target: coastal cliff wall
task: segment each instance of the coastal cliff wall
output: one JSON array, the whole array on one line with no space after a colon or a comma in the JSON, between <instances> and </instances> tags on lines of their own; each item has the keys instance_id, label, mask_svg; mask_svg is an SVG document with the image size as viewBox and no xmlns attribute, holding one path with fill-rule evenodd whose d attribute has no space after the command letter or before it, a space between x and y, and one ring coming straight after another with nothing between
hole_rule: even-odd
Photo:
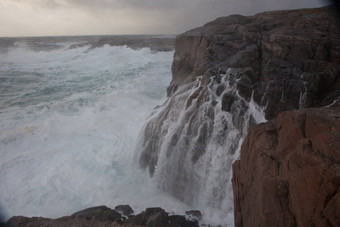
<instances>
[{"instance_id":1,"label":"coastal cliff wall","mask_svg":"<svg viewBox=\"0 0 340 227\"><path fill-rule=\"evenodd\" d=\"M233 164L233 187L235 206L235 226L340 226L340 112L339 108L315 108L283 112L274 120L255 126L249 133L242 146L240 159Z\"/></svg>"},{"instance_id":2,"label":"coastal cliff wall","mask_svg":"<svg viewBox=\"0 0 340 227\"><path fill-rule=\"evenodd\" d=\"M283 111L308 107L329 105L335 101L339 104L340 87L339 74L339 58L340 54L339 45L339 27L337 23L337 17L329 6L317 9L312 9L266 12L250 17L235 15L218 19L203 26L180 35L176 39L174 60L172 69L173 73L173 79L168 89L169 96L179 86L194 80L197 76L204 75L211 76L227 70L230 68L236 70L233 80L235 86L241 96L249 101L253 92L254 101L261 106L266 106L266 118L271 119Z\"/></svg>"},{"instance_id":3,"label":"coastal cliff wall","mask_svg":"<svg viewBox=\"0 0 340 227\"><path fill-rule=\"evenodd\" d=\"M336 24L337 18L329 6L328 8L268 12L249 17L237 15L221 18L178 36L172 69L173 75L171 83L167 90L168 98L162 105L156 107L142 129L136 152L139 165L147 170L161 189L190 205L203 211L203 216L211 215L214 222L204 222L211 226L219 225L236 226L340 226L340 97L340 26ZM6 223L12 226L95 226L198 226L202 214L196 210L188 211L186 217L167 213L162 208L149 208L135 216L129 206L118 206L113 210L104 206L89 208L68 216L56 219L40 218L13 217ZM105 40L97 43L94 47L103 45ZM140 48L139 44L130 47ZM111 46L117 42L110 41Z\"/></svg>"},{"instance_id":4,"label":"coastal cliff wall","mask_svg":"<svg viewBox=\"0 0 340 227\"><path fill-rule=\"evenodd\" d=\"M183 201L199 209L215 208L218 215L228 217L233 213L233 203L231 179L234 176L235 211L235 224L240 227L245 223L258 223L247 216L257 206L251 207L246 194L253 186L245 188L248 175L252 169L251 163L242 161L251 155L251 147L242 153L241 160L234 165L234 173L232 173L232 163L239 158L241 145L250 128L255 125L277 117L283 111L326 106L334 108L340 106L340 33L336 15L329 6L317 9L309 9L267 12L248 17L237 15L220 18L203 26L179 35L176 39L174 59L172 67L173 78L167 90L168 98L164 104L155 108L142 131L137 151L139 165L148 170L162 189ZM285 212L291 218L289 223L297 223L289 211ZM255 194L254 196L265 196L265 194ZM254 217L260 218L255 211ZM283 180L283 187L288 187Z\"/></svg>"}]
</instances>

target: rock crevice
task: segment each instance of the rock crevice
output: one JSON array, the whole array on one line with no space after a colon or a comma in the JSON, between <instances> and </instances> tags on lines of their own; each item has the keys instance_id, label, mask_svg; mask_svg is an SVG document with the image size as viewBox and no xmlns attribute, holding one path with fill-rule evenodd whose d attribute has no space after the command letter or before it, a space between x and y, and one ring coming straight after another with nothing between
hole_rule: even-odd
<instances>
[{"instance_id":1,"label":"rock crevice","mask_svg":"<svg viewBox=\"0 0 340 227\"><path fill-rule=\"evenodd\" d=\"M173 73L172 81L168 89L168 96L172 95L180 85L189 83L204 74L213 76L230 68L236 68L247 73L239 74L236 85L237 91L248 101L252 95L257 104L267 106L265 118L270 119L276 117L279 112L294 109L328 105L339 106L339 100L334 99L340 95L339 72L340 44L339 28L336 23L337 18L330 6L325 8L299 10L266 12L250 17L235 15L218 19L203 26L180 35L176 39L174 60L172 69Z\"/></svg>"},{"instance_id":2,"label":"rock crevice","mask_svg":"<svg viewBox=\"0 0 340 227\"><path fill-rule=\"evenodd\" d=\"M254 127L245 140L242 146L240 160L233 163L233 180L235 215L235 226L273 226L274 222L276 226L340 226L340 220L340 196L339 192L340 178L340 108L315 108L281 113L276 119Z\"/></svg>"},{"instance_id":3,"label":"rock crevice","mask_svg":"<svg viewBox=\"0 0 340 227\"><path fill-rule=\"evenodd\" d=\"M337 23L338 17L330 6L316 9L287 10L262 13L248 17L236 15L221 18L180 35L176 38L174 59L172 67L172 80L167 90L168 99L164 104L154 111L144 129L139 148L139 163L143 168L147 168L162 189L181 200L193 206L203 205L227 212L232 209L230 191L230 178L233 173L233 186L235 202L235 222L237 226L297 226L324 225L328 223L337 224L337 186L339 167L337 161L339 150L331 141L338 141L338 134L328 127L337 122L333 109L340 107L340 28ZM257 126L250 133L242 148L241 159L235 163L231 174L231 164L239 157L239 148L249 128L266 119L270 122ZM316 107L321 109L295 111L299 109Z\"/></svg>"}]
</instances>

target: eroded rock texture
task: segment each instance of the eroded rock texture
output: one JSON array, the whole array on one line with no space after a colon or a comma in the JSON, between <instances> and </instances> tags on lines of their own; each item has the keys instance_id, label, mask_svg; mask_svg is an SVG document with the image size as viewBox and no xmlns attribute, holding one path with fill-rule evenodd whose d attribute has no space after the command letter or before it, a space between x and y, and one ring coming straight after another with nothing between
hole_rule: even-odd
<instances>
[{"instance_id":1,"label":"eroded rock texture","mask_svg":"<svg viewBox=\"0 0 340 227\"><path fill-rule=\"evenodd\" d=\"M264 121L275 117L283 111L325 106L340 107L340 27L337 23L337 17L330 7L325 8L267 12L248 17L237 15L221 18L180 35L176 38L174 59L172 67L172 80L168 90L168 99L164 104L156 108L144 127L138 149L140 166L148 170L155 179L160 188L188 204L199 208L210 207L220 211L224 215L233 212L231 189L231 165L239 156L240 145L251 126ZM278 193L285 194L289 186L284 180ZM290 212L286 212L287 219L284 223L296 223ZM272 204L267 206L268 212L280 208ZM248 188L238 194L242 197L252 189ZM248 216L249 208L239 211ZM234 190L239 191L240 183ZM255 204L251 209L259 209ZM247 159L247 155L243 155L242 159ZM242 171L248 171L245 166ZM243 203L253 203L247 200Z\"/></svg>"},{"instance_id":2,"label":"eroded rock texture","mask_svg":"<svg viewBox=\"0 0 340 227\"><path fill-rule=\"evenodd\" d=\"M231 68L235 70L233 82L241 96L249 100L253 92L256 103L263 106L267 105L266 118L271 119L283 111L315 106L334 105L339 105L340 85L339 73L340 51L340 26L336 23L337 17L330 7L326 7L318 9L312 9L268 12L249 17L234 15L217 19L199 28L187 32L177 37L175 47L175 54L172 68L173 72L173 78L167 94L171 96L178 87L194 80L199 75L210 77Z\"/></svg>"},{"instance_id":3,"label":"eroded rock texture","mask_svg":"<svg viewBox=\"0 0 340 227\"><path fill-rule=\"evenodd\" d=\"M235 221L235 226L340 226L340 108L314 108L295 111L283 112L274 120L256 126L252 129L242 145L240 160L233 163L233 178Z\"/></svg>"}]
</instances>

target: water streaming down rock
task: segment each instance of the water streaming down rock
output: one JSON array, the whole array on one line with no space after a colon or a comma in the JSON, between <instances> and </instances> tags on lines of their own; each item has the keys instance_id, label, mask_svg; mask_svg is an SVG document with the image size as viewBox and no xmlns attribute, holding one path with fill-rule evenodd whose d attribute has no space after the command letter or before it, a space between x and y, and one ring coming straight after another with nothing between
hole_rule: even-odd
<instances>
[{"instance_id":1,"label":"water streaming down rock","mask_svg":"<svg viewBox=\"0 0 340 227\"><path fill-rule=\"evenodd\" d=\"M234 73L234 69L230 69L224 74L220 74L213 77L201 76L194 81L179 88L163 105L156 108L142 130L140 141L139 163L143 168L147 168L157 181L159 187L185 202L191 205L202 209L207 207L220 209L224 212L232 212L231 176L231 165L239 156L240 145L250 125L265 121L263 109L254 103L253 100L247 101L239 95L235 85L231 83Z\"/></svg>"},{"instance_id":2,"label":"water streaming down rock","mask_svg":"<svg viewBox=\"0 0 340 227\"><path fill-rule=\"evenodd\" d=\"M312 9L268 12L249 17L234 15L221 18L180 35L176 38L174 59L172 67L172 81L167 90L169 99L162 105L156 108L143 128L137 149L139 165L149 170L158 183L159 187L185 202L199 208L212 207L220 211L221 216L225 216L232 207L231 178L231 163L238 158L240 145L250 125L275 117L283 111L314 106L339 105L338 99L340 82L338 60L338 43L337 28L335 24L335 13L328 7Z\"/></svg>"},{"instance_id":3,"label":"water streaming down rock","mask_svg":"<svg viewBox=\"0 0 340 227\"><path fill-rule=\"evenodd\" d=\"M231 175L231 163L238 158L239 147L248 128L253 124L264 120L264 113L269 120L282 111L311 106L339 106L340 83L339 76L339 34L334 17L328 8L303 10L269 12L250 17L235 15L219 19L204 26L181 35L176 40L176 49L173 66L173 76L168 91L169 98L163 105L156 108L144 126L137 150L139 163L148 170L161 188L178 198L198 208L216 208L222 218L232 214L232 197L230 181ZM62 168L58 165L55 170L64 170L56 176L53 171L42 182L49 187L39 197L29 193L32 186L40 188L40 179L33 179L28 187L17 186L18 181L26 184L26 175L17 176L11 181L16 189L23 190L19 195L14 191L5 189L9 199L19 211L22 207L22 202L35 206L42 216L41 209L57 215L56 201L68 201L60 207L63 213L69 204L83 206L84 200L77 201L77 197L85 198L85 204L103 201L113 201L118 198L127 198L129 202L142 198L144 204L152 199L158 203L164 201L163 206L169 204L169 198L164 200L154 196L159 191L153 190L153 181L143 175L130 174L130 158L125 163L126 146L121 150L117 150L117 144L110 145L113 139L111 129L122 129L122 125L130 126L128 132L135 132L137 127L130 124L134 122L142 124L143 120L135 115L130 116L131 110L139 116L148 107L143 100L160 96L153 93L155 87L159 88L159 81L154 82L157 86L147 87L140 92L129 94L125 91L139 91L140 87L127 86L128 90L121 90L121 79L127 79L131 76L142 75L141 79L131 80L140 85L150 81L150 75L160 75L159 63L144 65L144 57L150 55L150 59L159 59L160 54L155 55L145 49L132 54L128 48L117 48L112 52L111 46L120 45L120 39L110 39L108 43L100 39L88 48L88 42L70 47L65 53L76 53L81 49L80 55L67 61L66 69L80 66L87 62L104 64L93 68L103 70L103 75L114 76L106 72L117 72L113 59L117 58L119 63L143 60L137 70L148 70L145 74L126 73L125 63L119 67L117 76L126 75L110 81L111 77L100 80L98 92L94 94L95 101L84 102L83 93L71 96L71 100L66 99L66 104L79 99L79 109L69 108L66 116L56 118L47 111L59 108L63 102L51 100L43 100L43 112L54 125L67 125L64 120L74 123L74 119L80 120L75 129L72 123L73 133L86 132L76 139L68 134L70 130L57 129L57 138L52 133L57 149L61 143L61 139L66 138L72 149L61 148L68 153L44 152L55 149L50 140L44 140L42 150L50 162L41 162L42 153L34 152L38 143L30 138L44 138L45 134L40 125L25 121L17 124L19 136L34 142L27 156L22 156L25 165L12 165L17 172L18 167L30 176L38 176L34 170L51 169L50 163L58 163L54 157L62 158L59 163L65 163L71 168ZM104 145L109 141L109 146L98 146L92 150L81 149L86 160L81 163L86 175L75 175L75 179L84 179L81 183L68 178L74 170L80 156L76 153L69 157L80 146L73 146L74 142L89 147L87 142L101 142L104 137ZM134 104L121 114L125 120L114 117L115 110L119 110L126 104ZM104 50L110 54L99 55L101 59L109 59L110 63L94 60L90 56L96 56ZM89 178L98 183L101 188L96 189L89 187ZM60 63L57 58L58 67L47 68L42 71L60 71ZM4 144L11 144L12 138L11 132L8 137L3 140ZM93 126L83 127L90 116L93 121ZM55 94L52 90L46 89L38 95ZM37 162L26 162L30 156L39 158ZM20 149L12 147L14 152L6 148L10 156ZM117 57L121 51L127 54L128 58ZM103 78L91 72L94 80ZM135 48L139 47L140 41L137 42L129 47ZM90 78L87 70L79 74ZM8 164L5 163L2 173L6 173ZM102 135L103 128L97 126L109 126ZM121 98L119 104L114 103L115 98ZM74 85L79 85L81 81L76 78ZM233 224L233 220L229 217L227 224ZM45 74L35 74L31 77L40 77ZM126 140L129 148L133 142ZM85 100L93 95L85 94ZM157 44L156 47L163 49L163 45ZM236 191L244 186L235 186ZM86 90L94 90L91 85ZM117 137L118 142L122 141L121 137ZM129 81L126 85L135 85ZM96 115L102 111L105 115ZM0 82L7 82L8 77ZM83 114L76 114L80 109ZM73 70L70 76L76 75ZM96 163L100 164L100 168L96 167ZM25 168L35 166L40 168ZM104 176L103 180L97 180Z\"/></svg>"}]
</instances>

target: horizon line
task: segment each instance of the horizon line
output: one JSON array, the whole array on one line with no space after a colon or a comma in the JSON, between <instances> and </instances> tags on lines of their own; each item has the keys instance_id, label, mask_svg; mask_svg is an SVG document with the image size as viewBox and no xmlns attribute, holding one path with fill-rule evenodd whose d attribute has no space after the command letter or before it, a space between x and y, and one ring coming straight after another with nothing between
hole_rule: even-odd
<instances>
[{"instance_id":1,"label":"horizon line","mask_svg":"<svg viewBox=\"0 0 340 227\"><path fill-rule=\"evenodd\" d=\"M61 37L84 37L107 36L170 36L175 35L176 37L179 33L178 34L176 33L171 34L171 33L166 34L152 33L146 34L148 33L141 34L143 33L138 34L134 34L133 33L129 34L97 34L79 35L35 35L11 36L0 36L0 39L11 38L42 38Z\"/></svg>"}]
</instances>

